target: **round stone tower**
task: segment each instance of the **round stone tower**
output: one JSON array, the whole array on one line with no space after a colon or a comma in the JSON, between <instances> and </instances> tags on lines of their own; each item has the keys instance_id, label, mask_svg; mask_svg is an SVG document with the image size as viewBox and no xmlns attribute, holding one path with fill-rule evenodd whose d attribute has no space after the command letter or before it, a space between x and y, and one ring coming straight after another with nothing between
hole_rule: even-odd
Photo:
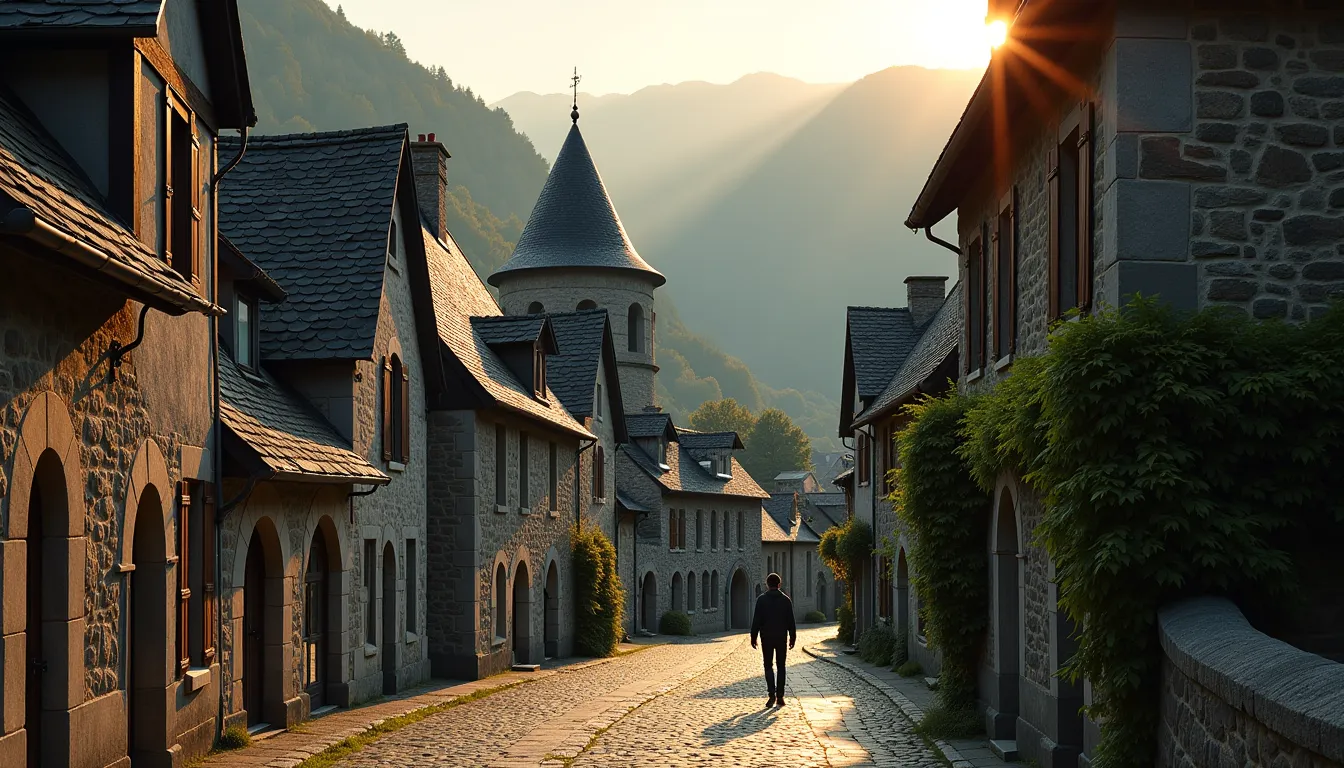
<instances>
[{"instance_id":1,"label":"round stone tower","mask_svg":"<svg viewBox=\"0 0 1344 768\"><path fill-rule=\"evenodd\" d=\"M573 124L510 259L487 278L498 289L501 308L506 315L569 311L600 308L608 311L613 332L624 408L628 414L655 407L655 331L654 290L667 279L640 257L627 235L578 128L576 108Z\"/></svg>"}]
</instances>

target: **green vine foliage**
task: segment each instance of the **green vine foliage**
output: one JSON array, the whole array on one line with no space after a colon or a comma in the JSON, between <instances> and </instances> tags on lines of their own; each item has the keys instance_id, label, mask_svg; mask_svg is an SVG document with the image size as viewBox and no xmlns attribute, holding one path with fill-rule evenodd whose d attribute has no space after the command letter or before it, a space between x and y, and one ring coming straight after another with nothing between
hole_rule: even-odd
<instances>
[{"instance_id":1,"label":"green vine foliage","mask_svg":"<svg viewBox=\"0 0 1344 768\"><path fill-rule=\"evenodd\" d=\"M1306 324L1259 323L1218 310L1184 315L1146 299L1137 299L1123 312L1102 312L1064 324L1054 332L1046 355L1015 361L1011 376L989 394L972 401L965 415L959 452L982 489L990 489L1002 469L1014 470L1044 499L1044 515L1035 534L1055 565L1061 605L1080 629L1078 651L1062 674L1091 681L1095 696L1089 712L1103 727L1093 765L1110 768L1150 765L1156 746L1161 656L1155 625L1159 606L1184 594L1227 593L1247 605L1277 601L1299 583L1294 554L1309 542L1340 541L1344 526L1344 313L1339 306ZM925 534L921 573L945 555ZM925 416L955 413L955 397L944 404L925 406ZM967 571L983 575L982 559Z\"/></svg>"},{"instance_id":2,"label":"green vine foliage","mask_svg":"<svg viewBox=\"0 0 1344 768\"><path fill-rule=\"evenodd\" d=\"M972 480L970 467L963 456L962 422L973 400L954 391L945 397L925 400L907 408L912 419L897 437L900 462L895 490L889 497L914 544L909 551L913 585L922 599L926 633L931 645L942 652L938 691L939 702L947 711L964 711L974 707L976 700L976 667L987 627L989 589L985 561L985 544L991 497Z\"/></svg>"},{"instance_id":3,"label":"green vine foliage","mask_svg":"<svg viewBox=\"0 0 1344 768\"><path fill-rule=\"evenodd\" d=\"M574 574L576 634L575 639L577 654L603 658L615 654L622 634L623 608L625 604L625 594L617 570L616 551L609 538L597 526L575 526L571 531L574 566Z\"/></svg>"},{"instance_id":4,"label":"green vine foliage","mask_svg":"<svg viewBox=\"0 0 1344 768\"><path fill-rule=\"evenodd\" d=\"M854 576L873 551L873 531L867 523L850 518L843 525L830 527L822 536L818 548L819 559L832 570L834 577L845 582L844 604L837 609L839 625L838 638L845 642L853 642L854 618L854 599L853 586Z\"/></svg>"}]
</instances>

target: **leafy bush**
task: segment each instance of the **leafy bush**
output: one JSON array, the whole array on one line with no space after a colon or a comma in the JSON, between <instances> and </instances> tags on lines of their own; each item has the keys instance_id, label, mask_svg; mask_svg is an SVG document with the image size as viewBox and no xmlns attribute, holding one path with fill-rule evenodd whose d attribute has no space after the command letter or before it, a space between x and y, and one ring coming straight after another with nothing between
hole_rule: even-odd
<instances>
[{"instance_id":1,"label":"leafy bush","mask_svg":"<svg viewBox=\"0 0 1344 768\"><path fill-rule=\"evenodd\" d=\"M803 619L804 623L824 623L827 619L826 615L822 612L817 610L813 610L806 613Z\"/></svg>"},{"instance_id":2,"label":"leafy bush","mask_svg":"<svg viewBox=\"0 0 1344 768\"><path fill-rule=\"evenodd\" d=\"M846 588L846 602L837 607L837 616L838 624L837 639L847 644L853 643L854 623L854 614L850 605L852 602L852 596L847 586Z\"/></svg>"},{"instance_id":3,"label":"leafy bush","mask_svg":"<svg viewBox=\"0 0 1344 768\"><path fill-rule=\"evenodd\" d=\"M890 662L889 662L893 669L902 665L909 659L908 638L906 634L897 632L894 637L894 642Z\"/></svg>"},{"instance_id":4,"label":"leafy bush","mask_svg":"<svg viewBox=\"0 0 1344 768\"><path fill-rule=\"evenodd\" d=\"M251 742L251 738L248 731L244 726L238 725L227 727L221 734L218 743L218 749L223 751L240 749L250 746Z\"/></svg>"},{"instance_id":5,"label":"leafy bush","mask_svg":"<svg viewBox=\"0 0 1344 768\"><path fill-rule=\"evenodd\" d=\"M864 661L877 666L887 666L891 663L896 644L896 637L888 620L881 620L862 634L859 643L859 655Z\"/></svg>"},{"instance_id":6,"label":"leafy bush","mask_svg":"<svg viewBox=\"0 0 1344 768\"><path fill-rule=\"evenodd\" d=\"M930 646L942 651L938 699L949 712L972 708L976 701L976 667L987 626L989 593L984 544L989 522L990 498L972 479L970 467L961 454L965 440L961 433L962 422L972 400L954 391L942 398L926 400L907 408L913 419L897 438L902 469L896 470L896 488L889 498L917 545L909 551L913 586L922 599L922 612Z\"/></svg>"},{"instance_id":7,"label":"leafy bush","mask_svg":"<svg viewBox=\"0 0 1344 768\"><path fill-rule=\"evenodd\" d=\"M924 671L921 664L917 661L913 659L908 659L896 668L895 670L899 676L907 678L922 675Z\"/></svg>"},{"instance_id":8,"label":"leafy bush","mask_svg":"<svg viewBox=\"0 0 1344 768\"><path fill-rule=\"evenodd\" d=\"M989 490L1002 470L1013 470L1045 500L1037 537L1054 563L1060 604L1078 628L1078 650L1062 673L1071 679L1088 678L1096 695L1088 713L1103 725L1094 765L1119 768L1150 764L1157 737L1161 652L1154 629L1158 607L1181 594L1228 593L1254 606L1291 593L1306 559L1296 557L1309 542L1338 539L1344 526L1344 377L1344 311L1339 306L1303 325L1254 321L1215 309L1184 315L1151 300L1137 299L1123 312L1101 312L1058 327L1044 357L1015 361L1012 375L966 409L959 452L982 488ZM919 536L926 557L945 558L948 553ZM984 573L983 554L966 573ZM926 594L926 604L938 605L943 598ZM983 527L973 533L983 543Z\"/></svg>"},{"instance_id":9,"label":"leafy bush","mask_svg":"<svg viewBox=\"0 0 1344 768\"><path fill-rule=\"evenodd\" d=\"M844 603L837 608L839 627L837 638L846 643L853 642L854 621L853 600L853 575L858 572L860 564L866 561L872 553L873 541L872 528L865 523L850 518L842 525L832 527L824 533L818 546L819 559L832 570L835 577L845 583Z\"/></svg>"},{"instance_id":10,"label":"leafy bush","mask_svg":"<svg viewBox=\"0 0 1344 768\"><path fill-rule=\"evenodd\" d=\"M950 710L938 704L926 711L922 720L916 727L916 732L928 738L945 740L974 738L983 734L983 719L979 712L973 709Z\"/></svg>"},{"instance_id":11,"label":"leafy bush","mask_svg":"<svg viewBox=\"0 0 1344 768\"><path fill-rule=\"evenodd\" d=\"M690 617L685 613L677 611L666 611L659 619L659 634L682 636L688 636L692 634L692 626Z\"/></svg>"},{"instance_id":12,"label":"leafy bush","mask_svg":"<svg viewBox=\"0 0 1344 768\"><path fill-rule=\"evenodd\" d=\"M617 572L616 551L611 542L598 527L575 526L571 532L571 543L573 548L576 625L575 638L576 652L581 655L600 657L612 656L615 652L621 637L625 594Z\"/></svg>"}]
</instances>

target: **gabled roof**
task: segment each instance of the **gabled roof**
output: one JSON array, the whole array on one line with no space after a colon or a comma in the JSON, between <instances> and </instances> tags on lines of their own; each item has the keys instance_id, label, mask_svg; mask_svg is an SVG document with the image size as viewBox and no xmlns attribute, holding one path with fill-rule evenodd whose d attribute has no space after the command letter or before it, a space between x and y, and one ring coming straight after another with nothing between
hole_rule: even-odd
<instances>
[{"instance_id":1,"label":"gabled roof","mask_svg":"<svg viewBox=\"0 0 1344 768\"><path fill-rule=\"evenodd\" d=\"M938 387L945 382L929 381L951 356L955 358L962 333L962 288L959 282L949 292L941 307L921 330L922 335L884 391L874 400L872 404L854 419L855 427L870 423L893 411L912 397L933 387Z\"/></svg>"},{"instance_id":2,"label":"gabled roof","mask_svg":"<svg viewBox=\"0 0 1344 768\"><path fill-rule=\"evenodd\" d=\"M491 345L522 344L533 344L540 341L549 354L555 352L557 347L554 335L545 315L505 316L492 315L471 317L471 324L482 340Z\"/></svg>"},{"instance_id":3,"label":"gabled roof","mask_svg":"<svg viewBox=\"0 0 1344 768\"><path fill-rule=\"evenodd\" d=\"M817 543L821 540L817 535L804 521L806 516L800 508L800 517L796 524L793 518L794 505L806 506L805 500L790 492L772 494L762 502L763 518L763 541L765 541L765 522L767 517L782 537L771 541L784 542Z\"/></svg>"},{"instance_id":4,"label":"gabled roof","mask_svg":"<svg viewBox=\"0 0 1344 768\"><path fill-rule=\"evenodd\" d=\"M115 285L119 290L160 310L175 315L192 312L216 315L224 311L207 300L152 250L135 238L131 230L113 215L81 169L16 96L0 86L0 234L20 235L41 246L41 255L90 278Z\"/></svg>"},{"instance_id":5,"label":"gabled roof","mask_svg":"<svg viewBox=\"0 0 1344 768\"><path fill-rule=\"evenodd\" d=\"M608 417L612 419L617 443L625 443L628 438L613 341L608 314L605 308L548 314L558 347L558 353L547 356L547 382L572 415L580 419L594 416L595 389L600 368L604 372L607 385L604 397L610 404Z\"/></svg>"},{"instance_id":6,"label":"gabled roof","mask_svg":"<svg viewBox=\"0 0 1344 768\"><path fill-rule=\"evenodd\" d=\"M855 408L855 393L865 400L879 396L920 337L907 308L895 308L849 307L847 313L842 396L839 434L847 437Z\"/></svg>"},{"instance_id":7,"label":"gabled roof","mask_svg":"<svg viewBox=\"0 0 1344 768\"><path fill-rule=\"evenodd\" d=\"M655 287L665 284L666 278L641 258L628 237L575 121L563 145L511 257L487 279L492 285L499 286L505 274L529 270L563 268L589 268L616 269L644 275Z\"/></svg>"},{"instance_id":8,"label":"gabled roof","mask_svg":"<svg viewBox=\"0 0 1344 768\"><path fill-rule=\"evenodd\" d=\"M221 350L219 371L220 377L221 419L227 431L231 452L241 454L244 462L267 474L266 478L297 482L355 483L381 485L389 482L389 478L365 459L351 450L348 443L301 397L291 392L265 372L244 371Z\"/></svg>"},{"instance_id":9,"label":"gabled roof","mask_svg":"<svg viewBox=\"0 0 1344 768\"><path fill-rule=\"evenodd\" d=\"M788 534L779 525L774 518L767 510L763 504L761 511L761 535L763 543L789 543L791 540Z\"/></svg>"},{"instance_id":10,"label":"gabled roof","mask_svg":"<svg viewBox=\"0 0 1344 768\"><path fill-rule=\"evenodd\" d=\"M243 287L245 291L255 295L271 303L278 303L284 301L287 294L263 269L244 254L225 236L221 234L217 239L218 245L217 252L220 265L234 274L234 283Z\"/></svg>"},{"instance_id":11,"label":"gabled roof","mask_svg":"<svg viewBox=\"0 0 1344 768\"><path fill-rule=\"evenodd\" d=\"M813 474L811 471L805 470L796 470L794 471L783 471L777 474L774 479L777 480L802 480Z\"/></svg>"},{"instance_id":12,"label":"gabled roof","mask_svg":"<svg viewBox=\"0 0 1344 768\"><path fill-rule=\"evenodd\" d=\"M692 450L732 449L740 450L745 448L736 431L711 432L700 432L677 427L678 440L682 446Z\"/></svg>"},{"instance_id":13,"label":"gabled roof","mask_svg":"<svg viewBox=\"0 0 1344 768\"><path fill-rule=\"evenodd\" d=\"M656 460L636 444L629 444L619 447L621 451L641 470L654 480L665 492L710 495L721 495L750 498L765 498L769 495L757 484L734 458L731 477L725 478L704 469L686 449L679 445L670 446L667 457L668 469L663 469Z\"/></svg>"},{"instance_id":14,"label":"gabled roof","mask_svg":"<svg viewBox=\"0 0 1344 768\"><path fill-rule=\"evenodd\" d=\"M679 434L672 421L670 414L663 412L645 412L626 415L626 425L628 433L631 438L661 438L674 441L679 439Z\"/></svg>"},{"instance_id":15,"label":"gabled roof","mask_svg":"<svg viewBox=\"0 0 1344 768\"><path fill-rule=\"evenodd\" d=\"M473 327L472 317L501 316L499 307L456 244L449 238L440 241L430 230L422 228L437 334L443 346L448 385L444 407L469 409L497 407L540 421L562 431L588 439L596 438L570 415L553 394L544 403L533 397L530 384L523 386Z\"/></svg>"},{"instance_id":16,"label":"gabled roof","mask_svg":"<svg viewBox=\"0 0 1344 768\"><path fill-rule=\"evenodd\" d=\"M264 360L339 359L371 359L383 288L389 231L407 135L405 124L335 132L251 137L243 158L220 185L219 204L220 228L240 249L261 266L288 292L288 300L261 316L262 356ZM238 138L220 137L220 156L233 156L239 149ZM417 225L413 220L405 222L408 229ZM416 240L412 228L407 241Z\"/></svg>"},{"instance_id":17,"label":"gabled roof","mask_svg":"<svg viewBox=\"0 0 1344 768\"><path fill-rule=\"evenodd\" d=\"M164 0L6 0L0 3L0 29L12 29L119 30L135 36L153 36L157 30Z\"/></svg>"}]
</instances>

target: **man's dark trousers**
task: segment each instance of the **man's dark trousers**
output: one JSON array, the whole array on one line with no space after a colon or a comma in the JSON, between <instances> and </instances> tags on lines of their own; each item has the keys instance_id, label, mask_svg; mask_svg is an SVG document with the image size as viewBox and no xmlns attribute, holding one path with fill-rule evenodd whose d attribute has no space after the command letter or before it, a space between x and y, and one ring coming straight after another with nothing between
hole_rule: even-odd
<instances>
[{"instance_id":1,"label":"man's dark trousers","mask_svg":"<svg viewBox=\"0 0 1344 768\"><path fill-rule=\"evenodd\" d=\"M775 643L762 638L761 647L763 655L765 677L769 697L783 696L785 688L785 675L787 644L783 639ZM777 675L772 668L772 660L777 670Z\"/></svg>"}]
</instances>

